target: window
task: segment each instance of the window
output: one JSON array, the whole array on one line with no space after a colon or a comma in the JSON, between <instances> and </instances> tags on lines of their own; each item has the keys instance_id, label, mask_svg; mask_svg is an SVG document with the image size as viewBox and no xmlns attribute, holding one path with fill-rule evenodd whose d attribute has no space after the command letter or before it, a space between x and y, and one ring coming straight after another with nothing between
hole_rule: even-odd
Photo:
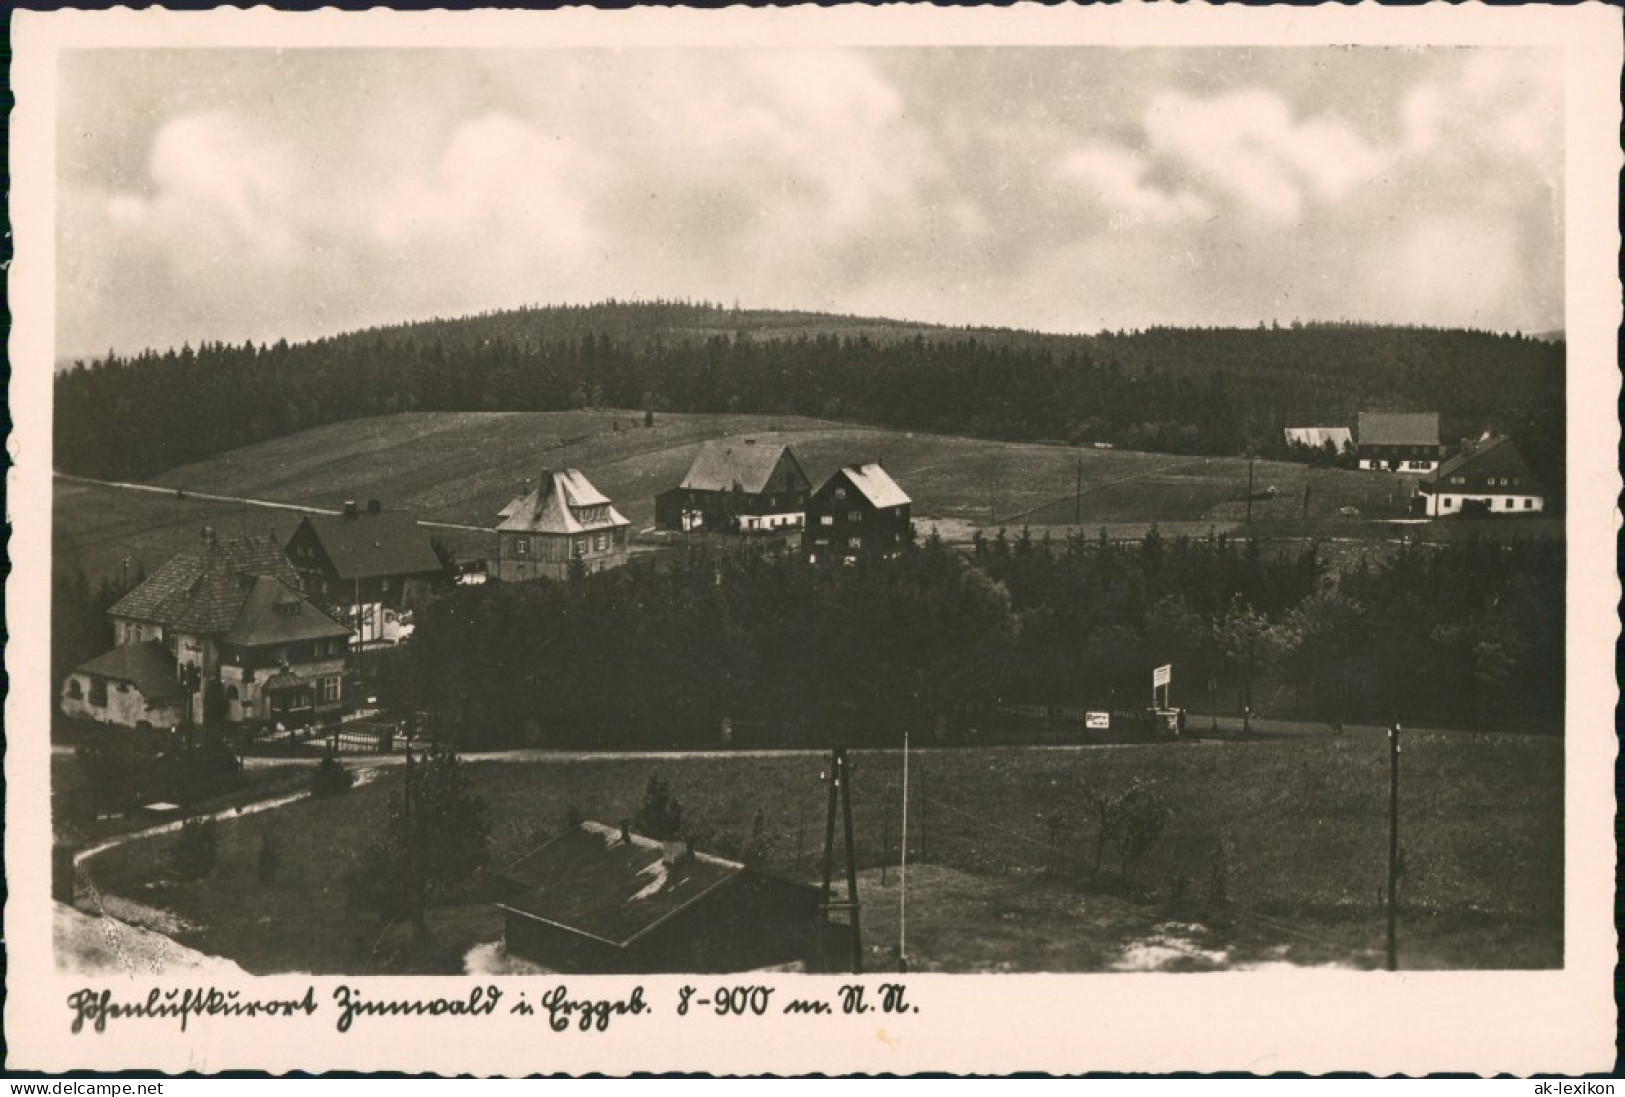
<instances>
[{"instance_id":1,"label":"window","mask_svg":"<svg viewBox=\"0 0 1625 1097\"><path fill-rule=\"evenodd\" d=\"M837 488L834 493L834 498L837 500L844 500L846 497L846 492L844 488Z\"/></svg>"},{"instance_id":2,"label":"window","mask_svg":"<svg viewBox=\"0 0 1625 1097\"><path fill-rule=\"evenodd\" d=\"M276 613L281 616L294 616L299 614L300 610L300 603L296 601L285 601L276 604Z\"/></svg>"},{"instance_id":3,"label":"window","mask_svg":"<svg viewBox=\"0 0 1625 1097\"><path fill-rule=\"evenodd\" d=\"M84 694L79 679L75 677L70 677L68 681L67 693L69 698L76 700L82 699Z\"/></svg>"},{"instance_id":4,"label":"window","mask_svg":"<svg viewBox=\"0 0 1625 1097\"><path fill-rule=\"evenodd\" d=\"M863 541L861 536L853 536L848 539L848 547L855 550L862 548Z\"/></svg>"},{"instance_id":5,"label":"window","mask_svg":"<svg viewBox=\"0 0 1625 1097\"><path fill-rule=\"evenodd\" d=\"M389 578L386 577L381 579L381 590L384 594L390 592L391 586L391 582Z\"/></svg>"},{"instance_id":6,"label":"window","mask_svg":"<svg viewBox=\"0 0 1625 1097\"><path fill-rule=\"evenodd\" d=\"M1453 497L1447 497L1449 496L1443 498L1443 509L1451 509L1455 506L1455 501Z\"/></svg>"},{"instance_id":7,"label":"window","mask_svg":"<svg viewBox=\"0 0 1625 1097\"><path fill-rule=\"evenodd\" d=\"M237 686L233 685L228 685L225 690L225 697L228 702L235 702L239 701L239 691Z\"/></svg>"},{"instance_id":8,"label":"window","mask_svg":"<svg viewBox=\"0 0 1625 1097\"><path fill-rule=\"evenodd\" d=\"M514 545L516 555L521 556L525 556L529 554L530 550L530 539L525 537L515 538Z\"/></svg>"},{"instance_id":9,"label":"window","mask_svg":"<svg viewBox=\"0 0 1625 1097\"><path fill-rule=\"evenodd\" d=\"M330 676L320 679L321 699L324 703L334 703L340 700L340 678L336 676Z\"/></svg>"},{"instance_id":10,"label":"window","mask_svg":"<svg viewBox=\"0 0 1625 1097\"><path fill-rule=\"evenodd\" d=\"M770 496L768 500L769 507L777 507L777 496Z\"/></svg>"},{"instance_id":11,"label":"window","mask_svg":"<svg viewBox=\"0 0 1625 1097\"><path fill-rule=\"evenodd\" d=\"M584 556L587 550L587 538L583 537L578 537L574 539L573 546L574 555L578 557Z\"/></svg>"},{"instance_id":12,"label":"window","mask_svg":"<svg viewBox=\"0 0 1625 1097\"><path fill-rule=\"evenodd\" d=\"M90 702L93 706L106 707L108 700L106 680L101 678L90 678Z\"/></svg>"},{"instance_id":13,"label":"window","mask_svg":"<svg viewBox=\"0 0 1625 1097\"><path fill-rule=\"evenodd\" d=\"M594 534L593 543L594 550L600 552L605 551L608 547L608 534L601 532Z\"/></svg>"},{"instance_id":14,"label":"window","mask_svg":"<svg viewBox=\"0 0 1625 1097\"><path fill-rule=\"evenodd\" d=\"M862 512L857 510L848 511L848 521L856 523L861 522L863 517Z\"/></svg>"},{"instance_id":15,"label":"window","mask_svg":"<svg viewBox=\"0 0 1625 1097\"><path fill-rule=\"evenodd\" d=\"M517 576L522 580L527 577L527 566L523 563L517 564Z\"/></svg>"},{"instance_id":16,"label":"window","mask_svg":"<svg viewBox=\"0 0 1625 1097\"><path fill-rule=\"evenodd\" d=\"M820 524L823 526L832 526L834 522L833 514L832 516L827 514L820 516Z\"/></svg>"},{"instance_id":17,"label":"window","mask_svg":"<svg viewBox=\"0 0 1625 1097\"><path fill-rule=\"evenodd\" d=\"M1533 498L1525 498L1523 502L1524 504L1524 509L1532 509L1533 505Z\"/></svg>"}]
</instances>

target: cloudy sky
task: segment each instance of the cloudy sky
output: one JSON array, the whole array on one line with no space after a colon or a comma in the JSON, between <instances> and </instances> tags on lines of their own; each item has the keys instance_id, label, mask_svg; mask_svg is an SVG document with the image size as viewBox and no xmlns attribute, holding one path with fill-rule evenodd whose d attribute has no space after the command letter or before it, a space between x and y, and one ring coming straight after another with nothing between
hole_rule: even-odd
<instances>
[{"instance_id":1,"label":"cloudy sky","mask_svg":"<svg viewBox=\"0 0 1625 1097\"><path fill-rule=\"evenodd\" d=\"M536 303L664 296L1057 330L1346 318L1538 331L1562 326L1562 85L1557 52L1473 49L1125 49L1057 47L992 49L512 51L82 51L65 55L60 74L58 340L62 357L211 340L298 339L382 322Z\"/></svg>"}]
</instances>

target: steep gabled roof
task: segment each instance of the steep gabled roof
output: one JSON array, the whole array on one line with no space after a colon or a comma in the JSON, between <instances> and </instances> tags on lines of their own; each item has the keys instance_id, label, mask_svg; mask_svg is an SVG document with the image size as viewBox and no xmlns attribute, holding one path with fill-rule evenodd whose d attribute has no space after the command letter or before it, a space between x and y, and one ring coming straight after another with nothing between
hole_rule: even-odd
<instances>
[{"instance_id":1,"label":"steep gabled roof","mask_svg":"<svg viewBox=\"0 0 1625 1097\"><path fill-rule=\"evenodd\" d=\"M345 581L378 577L422 575L441 571L441 563L430 542L429 536L410 513L398 511L377 511L363 510L353 515L314 515L306 517L302 524L308 526L330 561L339 579Z\"/></svg>"},{"instance_id":2,"label":"steep gabled roof","mask_svg":"<svg viewBox=\"0 0 1625 1097\"><path fill-rule=\"evenodd\" d=\"M275 578L263 575L254 580L224 640L230 644L243 647L293 643L322 639L334 639L351 636L351 631L325 615L295 590Z\"/></svg>"},{"instance_id":3,"label":"steep gabled roof","mask_svg":"<svg viewBox=\"0 0 1625 1097\"><path fill-rule=\"evenodd\" d=\"M1288 427L1284 429L1286 443L1312 446L1321 449L1329 440L1340 453L1353 439L1353 433L1348 427L1328 426L1319 427Z\"/></svg>"},{"instance_id":4,"label":"steep gabled roof","mask_svg":"<svg viewBox=\"0 0 1625 1097\"><path fill-rule=\"evenodd\" d=\"M760 494L766 491L782 460L788 460L805 486L807 478L792 450L787 444L760 443L753 439L736 439L712 440L703 443L680 486L685 489L703 491L731 491L736 487L749 494ZM796 490L792 484L787 490Z\"/></svg>"},{"instance_id":5,"label":"steep gabled roof","mask_svg":"<svg viewBox=\"0 0 1625 1097\"><path fill-rule=\"evenodd\" d=\"M207 533L199 547L176 555L110 609L108 615L158 623L167 628L204 635L222 632L232 627L255 576L267 574L298 589L298 575L274 539L222 541Z\"/></svg>"},{"instance_id":6,"label":"steep gabled roof","mask_svg":"<svg viewBox=\"0 0 1625 1097\"><path fill-rule=\"evenodd\" d=\"M496 527L500 531L572 534L616 528L631 525L577 469L545 473L540 485L528 495L516 500L505 509L506 519Z\"/></svg>"},{"instance_id":7,"label":"steep gabled roof","mask_svg":"<svg viewBox=\"0 0 1625 1097\"><path fill-rule=\"evenodd\" d=\"M79 665L74 672L132 684L149 701L184 696L184 690L175 677L175 661L163 642L155 640L121 645Z\"/></svg>"},{"instance_id":8,"label":"steep gabled roof","mask_svg":"<svg viewBox=\"0 0 1625 1097\"><path fill-rule=\"evenodd\" d=\"M1474 475L1478 474L1515 477L1521 480L1516 494L1529 494L1540 490L1539 482L1510 438L1503 435L1478 441L1449 458L1423 480L1423 488L1430 489L1445 483L1449 477Z\"/></svg>"},{"instance_id":9,"label":"steep gabled roof","mask_svg":"<svg viewBox=\"0 0 1625 1097\"><path fill-rule=\"evenodd\" d=\"M912 503L910 499L878 462L858 465L845 466L834 475L843 476L876 508L892 507Z\"/></svg>"},{"instance_id":10,"label":"steep gabled roof","mask_svg":"<svg viewBox=\"0 0 1625 1097\"><path fill-rule=\"evenodd\" d=\"M1437 412L1405 413L1381 412L1360 412L1358 418L1358 443L1362 446L1378 445L1401 446L1437 446L1440 440L1439 417Z\"/></svg>"},{"instance_id":11,"label":"steep gabled roof","mask_svg":"<svg viewBox=\"0 0 1625 1097\"><path fill-rule=\"evenodd\" d=\"M664 843L633 833L626 842L618 829L585 821L507 867L501 876L526 891L504 905L513 910L622 947L745 870L745 865L702 853L670 853Z\"/></svg>"}]
</instances>

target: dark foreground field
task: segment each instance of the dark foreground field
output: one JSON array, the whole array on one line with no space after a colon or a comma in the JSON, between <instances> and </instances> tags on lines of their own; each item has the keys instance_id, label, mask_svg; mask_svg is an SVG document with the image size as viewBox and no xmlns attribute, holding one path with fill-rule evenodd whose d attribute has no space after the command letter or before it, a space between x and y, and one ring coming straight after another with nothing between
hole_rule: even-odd
<instances>
[{"instance_id":1,"label":"dark foreground field","mask_svg":"<svg viewBox=\"0 0 1625 1097\"><path fill-rule=\"evenodd\" d=\"M1344 737L1062 749L1018 748L916 752L911 763L909 950L918 969L957 971L1092 971L1122 968L1206 969L1276 962L1380 966L1384 930L1378 895L1386 874L1387 751L1381 734L1352 732ZM165 878L169 837L137 840L93 858L87 867L98 888L173 913L182 944L235 960L251 972L456 972L470 947L500 938L500 921L477 891L431 912L432 945L414 946L404 926L387 926L347 908L344 876L358 851L375 840L402 776L397 767L344 797L221 820L220 861L209 879L184 885ZM1400 939L1402 965L1415 968L1530 968L1562 965L1563 751L1557 739L1416 733L1405 742L1402 817L1405 862ZM671 785L703 847L730 851L749 841L760 813L762 834L752 854L770 869L801 879L816 879L824 819L819 757L807 756L706 756L472 763L470 775L490 807L497 865L516 857L558 830L570 812L612 822L633 815L648 777L657 772ZM895 751L855 755L854 802L871 963L881 964L897 942L897 871L898 848L901 757ZM1155 789L1172 808L1171 824L1131 878L1121 876L1114 853L1091 883L1096 834L1084 790L1117 793L1137 780ZM277 879L261 884L257 856L267 834L283 852ZM1063 816L1055 845L1046 817Z\"/></svg>"}]
</instances>

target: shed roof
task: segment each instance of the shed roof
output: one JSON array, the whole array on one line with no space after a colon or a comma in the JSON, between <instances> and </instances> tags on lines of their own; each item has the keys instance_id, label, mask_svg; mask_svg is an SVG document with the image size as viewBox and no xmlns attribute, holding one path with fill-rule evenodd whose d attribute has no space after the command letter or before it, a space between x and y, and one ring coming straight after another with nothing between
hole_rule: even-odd
<instances>
[{"instance_id":1,"label":"shed roof","mask_svg":"<svg viewBox=\"0 0 1625 1097\"><path fill-rule=\"evenodd\" d=\"M440 572L441 563L431 544L429 536L409 512L360 510L352 515L314 515L306 517L302 524L309 527L340 579L345 581L378 577L423 575Z\"/></svg>"},{"instance_id":2,"label":"shed roof","mask_svg":"<svg viewBox=\"0 0 1625 1097\"><path fill-rule=\"evenodd\" d=\"M300 578L278 544L272 539L217 540L207 529L199 547L177 554L111 608L108 615L155 622L171 629L205 635L224 632L233 626L255 576L268 574L298 590Z\"/></svg>"},{"instance_id":3,"label":"shed roof","mask_svg":"<svg viewBox=\"0 0 1625 1097\"><path fill-rule=\"evenodd\" d=\"M271 645L350 636L352 632L325 615L295 590L273 577L261 576L254 579L229 630L224 638L227 643L246 647Z\"/></svg>"},{"instance_id":4,"label":"shed roof","mask_svg":"<svg viewBox=\"0 0 1625 1097\"><path fill-rule=\"evenodd\" d=\"M1339 452L1353 440L1353 433L1350 428L1338 426L1313 426L1309 427L1287 427L1284 431L1286 443L1311 446L1320 448L1330 441Z\"/></svg>"},{"instance_id":5,"label":"shed roof","mask_svg":"<svg viewBox=\"0 0 1625 1097\"><path fill-rule=\"evenodd\" d=\"M1360 445L1438 445L1440 440L1439 417L1437 412L1361 412L1358 417L1358 441Z\"/></svg>"},{"instance_id":6,"label":"shed roof","mask_svg":"<svg viewBox=\"0 0 1625 1097\"><path fill-rule=\"evenodd\" d=\"M545 472L540 485L529 494L513 501L501 512L506 518L496 527L500 531L509 531L572 534L631 525L611 504L609 499L596 489L578 469ZM590 517L583 513L592 508L603 508L600 517Z\"/></svg>"},{"instance_id":7,"label":"shed roof","mask_svg":"<svg viewBox=\"0 0 1625 1097\"><path fill-rule=\"evenodd\" d=\"M772 476L782 460L787 457L803 481L807 479L795 455L787 444L763 442L751 438L712 440L703 443L681 485L683 489L705 491L732 491L736 486L746 493L759 494L766 491Z\"/></svg>"},{"instance_id":8,"label":"shed roof","mask_svg":"<svg viewBox=\"0 0 1625 1097\"><path fill-rule=\"evenodd\" d=\"M878 508L911 504L911 500L878 462L865 464L844 466L837 475L844 475L848 480L873 506Z\"/></svg>"},{"instance_id":9,"label":"shed roof","mask_svg":"<svg viewBox=\"0 0 1625 1097\"><path fill-rule=\"evenodd\" d=\"M671 855L665 843L635 833L625 842L619 829L585 821L510 865L501 875L526 891L505 905L514 911L623 947L745 870L745 865L702 853Z\"/></svg>"},{"instance_id":10,"label":"shed roof","mask_svg":"<svg viewBox=\"0 0 1625 1097\"><path fill-rule=\"evenodd\" d=\"M149 701L184 696L184 690L175 677L175 660L162 641L155 640L120 645L75 667L76 673L130 683Z\"/></svg>"}]
</instances>

